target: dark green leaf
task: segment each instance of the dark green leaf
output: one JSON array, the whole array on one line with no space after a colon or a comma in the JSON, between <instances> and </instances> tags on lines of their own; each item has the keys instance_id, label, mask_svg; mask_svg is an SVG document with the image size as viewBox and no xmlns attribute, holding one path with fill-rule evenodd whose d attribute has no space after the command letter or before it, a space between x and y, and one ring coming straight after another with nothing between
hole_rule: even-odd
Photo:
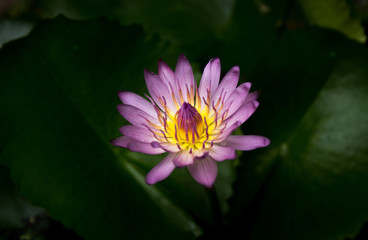
<instances>
[{"instance_id":1,"label":"dark green leaf","mask_svg":"<svg viewBox=\"0 0 368 240\"><path fill-rule=\"evenodd\" d=\"M364 29L359 19L353 17L350 10L349 6L346 0L326 0L322 1L318 0L296 0L302 10L306 18L310 24L328 28L333 29L342 33L351 38L361 42L366 42L366 36L364 32Z\"/></svg>"},{"instance_id":2,"label":"dark green leaf","mask_svg":"<svg viewBox=\"0 0 368 240\"><path fill-rule=\"evenodd\" d=\"M250 70L254 68L257 63L272 45L278 36L285 12L286 4L287 0L280 0L274 1L270 0L260 1L262 0L248 1L244 1L238 0L235 4L233 13L227 29L223 33L221 36L221 43L211 50L216 53L217 51L224 63L222 66L225 71L235 65L240 65L241 71L243 77L249 74Z\"/></svg>"},{"instance_id":3,"label":"dark green leaf","mask_svg":"<svg viewBox=\"0 0 368 240\"><path fill-rule=\"evenodd\" d=\"M367 105L368 99L368 51L365 46L352 42L336 34L318 29L305 29L307 30L285 34L263 61L251 75L250 79L261 92L260 105L257 113L244 126L244 133L265 135L271 139L271 144L268 148L248 153L244 152L236 188L237 196L232 200L233 214L239 218L235 226L246 226L252 239L339 239L356 234L368 216L368 187L368 109Z\"/></svg>"},{"instance_id":4,"label":"dark green leaf","mask_svg":"<svg viewBox=\"0 0 368 240\"><path fill-rule=\"evenodd\" d=\"M1 134L0 143L3 153L0 158L1 163L9 167L13 179L21 188L23 194L35 204L46 208L52 216L87 239L106 239L159 237L165 239L191 239L202 231L187 213L155 186L147 186L144 182L144 175L127 160L126 151L111 146L108 141L119 135L118 129L124 122L116 110L116 106L119 102L117 95L118 90L128 90L139 92L145 89L143 78L143 67L151 68L159 56L165 56L170 60L166 44L161 44L157 38L147 37L141 28L135 26L122 28L117 24L102 20L97 20L90 22L73 22L60 17L53 21L48 21L39 25L28 38L6 45L0 53L0 107L2 115L0 127Z\"/></svg>"},{"instance_id":5,"label":"dark green leaf","mask_svg":"<svg viewBox=\"0 0 368 240\"><path fill-rule=\"evenodd\" d=\"M0 48L1 48L3 44L12 40L25 36L30 32L34 25L34 23L29 21L16 20L8 19L1 19L0 22Z\"/></svg>"},{"instance_id":6,"label":"dark green leaf","mask_svg":"<svg viewBox=\"0 0 368 240\"><path fill-rule=\"evenodd\" d=\"M62 0L34 0L31 7L39 9L35 14L42 18L48 18L60 13L72 19L88 19L103 16L116 20L123 25L130 24L141 24L148 33L159 33L162 38L169 41L190 58L196 58L200 64L206 64L209 58L219 56L223 61L223 70L227 70L235 64L242 62L242 72L248 73L255 65L275 40L282 24L287 0L257 0L253 1L221 0L200 1L192 0L159 0L155 1L143 0Z\"/></svg>"},{"instance_id":7,"label":"dark green leaf","mask_svg":"<svg viewBox=\"0 0 368 240\"><path fill-rule=\"evenodd\" d=\"M234 0L219 1L219 0L204 1L188 0L184 1L160 0L156 1L138 0L134 1L126 0L66 0L62 1L54 0L35 0L34 5L41 9L40 13L40 17L49 17L61 13L72 19L89 19L101 16L106 16L111 19L117 20L123 25L135 23L142 24L145 30L151 33L159 33L162 38L170 41L177 46L184 47L186 54L196 55L209 45L212 45L217 35L224 31L228 24L231 17Z\"/></svg>"},{"instance_id":8,"label":"dark green leaf","mask_svg":"<svg viewBox=\"0 0 368 240\"><path fill-rule=\"evenodd\" d=\"M18 229L24 226L25 222L44 211L42 208L36 207L30 204L20 195L19 191L10 179L8 169L0 164L0 232L1 232L7 229Z\"/></svg>"}]
</instances>

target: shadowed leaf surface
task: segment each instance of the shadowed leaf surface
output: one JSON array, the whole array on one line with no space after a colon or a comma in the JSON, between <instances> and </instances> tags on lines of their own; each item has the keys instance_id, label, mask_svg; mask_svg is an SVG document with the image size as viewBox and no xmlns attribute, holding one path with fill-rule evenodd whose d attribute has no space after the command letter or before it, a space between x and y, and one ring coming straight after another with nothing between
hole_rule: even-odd
<instances>
[{"instance_id":1,"label":"shadowed leaf surface","mask_svg":"<svg viewBox=\"0 0 368 240\"><path fill-rule=\"evenodd\" d=\"M368 194L366 186L368 179L368 125L368 109L366 103L368 99L368 52L365 46L352 42L334 33L314 28L285 34L277 43L261 63L252 73L250 78L261 91L259 111L244 126L243 131L247 133L259 133L271 138L271 144L268 148L248 153L243 153L242 165L238 172L238 180L235 190L238 195L233 198L233 214L240 219L235 226L248 226L250 239L342 239L356 234L368 217ZM239 215L239 207L244 209Z\"/></svg>"},{"instance_id":2,"label":"shadowed leaf surface","mask_svg":"<svg viewBox=\"0 0 368 240\"><path fill-rule=\"evenodd\" d=\"M97 20L90 22L75 22L61 18L40 24L28 38L6 45L0 53L0 69L2 86L0 91L1 127L2 136L0 142L2 149L1 162L10 168L12 178L21 188L22 193L35 204L47 208L51 215L87 239L141 238L149 236L159 236L165 239L181 238L189 240L202 231L187 213L156 188L146 186L143 180L144 176L129 165L124 150L113 148L108 141L119 134L117 130L124 123L115 108L118 103L117 91L127 89L140 92L145 87L143 83L143 66L151 66L167 49L166 44L160 44L157 38L145 35L141 28L135 26L123 28L116 24L103 20Z\"/></svg>"}]
</instances>

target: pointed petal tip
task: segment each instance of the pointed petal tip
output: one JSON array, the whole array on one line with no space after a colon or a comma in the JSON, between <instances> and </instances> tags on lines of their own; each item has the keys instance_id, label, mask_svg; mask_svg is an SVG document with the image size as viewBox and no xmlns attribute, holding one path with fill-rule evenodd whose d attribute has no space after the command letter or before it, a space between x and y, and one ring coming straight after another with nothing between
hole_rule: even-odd
<instances>
[{"instance_id":1,"label":"pointed petal tip","mask_svg":"<svg viewBox=\"0 0 368 240\"><path fill-rule=\"evenodd\" d=\"M152 73L151 72L145 68L144 67L144 71L143 69L145 75L148 74Z\"/></svg>"},{"instance_id":2,"label":"pointed petal tip","mask_svg":"<svg viewBox=\"0 0 368 240\"><path fill-rule=\"evenodd\" d=\"M216 58L212 58L210 61L213 63L211 64L220 64L220 58L218 57L214 57Z\"/></svg>"},{"instance_id":3,"label":"pointed petal tip","mask_svg":"<svg viewBox=\"0 0 368 240\"><path fill-rule=\"evenodd\" d=\"M113 139L109 141L111 145L112 144L114 146L127 148L129 141L123 137L118 137L120 138Z\"/></svg>"},{"instance_id":4,"label":"pointed petal tip","mask_svg":"<svg viewBox=\"0 0 368 240\"><path fill-rule=\"evenodd\" d=\"M125 104L118 104L117 107L116 107L119 112L120 112L124 105Z\"/></svg>"},{"instance_id":5,"label":"pointed petal tip","mask_svg":"<svg viewBox=\"0 0 368 240\"><path fill-rule=\"evenodd\" d=\"M144 76L146 80L146 77L149 77L157 75L155 73L150 71L145 68L144 71Z\"/></svg>"},{"instance_id":6,"label":"pointed petal tip","mask_svg":"<svg viewBox=\"0 0 368 240\"><path fill-rule=\"evenodd\" d=\"M125 94L127 91L121 90L123 91L118 91L118 95L120 98L120 96Z\"/></svg>"},{"instance_id":7,"label":"pointed petal tip","mask_svg":"<svg viewBox=\"0 0 368 240\"><path fill-rule=\"evenodd\" d=\"M186 56L182 53L182 55L181 53L178 59L177 64L178 65L179 63L188 62L189 62Z\"/></svg>"},{"instance_id":8,"label":"pointed petal tip","mask_svg":"<svg viewBox=\"0 0 368 240\"><path fill-rule=\"evenodd\" d=\"M200 184L209 189L212 189L214 185L215 180L214 182L202 182L204 183L199 182Z\"/></svg>"},{"instance_id":9,"label":"pointed petal tip","mask_svg":"<svg viewBox=\"0 0 368 240\"><path fill-rule=\"evenodd\" d=\"M126 126L125 124L124 126L123 126L119 128L119 132L123 135L126 135L124 134ZM110 140L110 142L111 142L111 141Z\"/></svg>"},{"instance_id":10,"label":"pointed petal tip","mask_svg":"<svg viewBox=\"0 0 368 240\"><path fill-rule=\"evenodd\" d=\"M123 91L119 91L118 94L119 99L124 103L126 96L130 94L132 92L121 90Z\"/></svg>"},{"instance_id":11,"label":"pointed petal tip","mask_svg":"<svg viewBox=\"0 0 368 240\"><path fill-rule=\"evenodd\" d=\"M247 83L244 83L238 86L239 87L235 90L242 92L241 91L247 92L249 91L251 87L251 83L249 82L245 82Z\"/></svg>"},{"instance_id":12,"label":"pointed petal tip","mask_svg":"<svg viewBox=\"0 0 368 240\"><path fill-rule=\"evenodd\" d=\"M270 144L270 140L267 138L263 136L253 135L230 135L224 142L226 147L229 147L238 150L244 151L248 151L268 146Z\"/></svg>"},{"instance_id":13,"label":"pointed petal tip","mask_svg":"<svg viewBox=\"0 0 368 240\"><path fill-rule=\"evenodd\" d=\"M269 139L265 137L264 138L264 147L268 146L271 142L270 139Z\"/></svg>"},{"instance_id":14,"label":"pointed petal tip","mask_svg":"<svg viewBox=\"0 0 368 240\"><path fill-rule=\"evenodd\" d=\"M149 171L145 178L145 182L149 185L151 185L161 181L165 179L174 171L175 167L175 166L172 161L175 154L168 154L168 155Z\"/></svg>"},{"instance_id":15,"label":"pointed petal tip","mask_svg":"<svg viewBox=\"0 0 368 240\"><path fill-rule=\"evenodd\" d=\"M155 179L149 178L151 177L147 174L145 178L145 180L146 184L150 185L154 185L157 181L153 180Z\"/></svg>"},{"instance_id":16,"label":"pointed petal tip","mask_svg":"<svg viewBox=\"0 0 368 240\"><path fill-rule=\"evenodd\" d=\"M158 66L159 70L163 67L166 67L167 65L163 60L162 58L159 58L158 62Z\"/></svg>"},{"instance_id":17,"label":"pointed petal tip","mask_svg":"<svg viewBox=\"0 0 368 240\"><path fill-rule=\"evenodd\" d=\"M232 71L237 72L239 73L240 71L240 67L238 66L234 66L232 69Z\"/></svg>"},{"instance_id":18,"label":"pointed petal tip","mask_svg":"<svg viewBox=\"0 0 368 240\"><path fill-rule=\"evenodd\" d=\"M149 185L153 185L167 178L168 176L163 177L158 174L157 172L155 173L150 172L146 175L145 180L146 184Z\"/></svg>"}]
</instances>

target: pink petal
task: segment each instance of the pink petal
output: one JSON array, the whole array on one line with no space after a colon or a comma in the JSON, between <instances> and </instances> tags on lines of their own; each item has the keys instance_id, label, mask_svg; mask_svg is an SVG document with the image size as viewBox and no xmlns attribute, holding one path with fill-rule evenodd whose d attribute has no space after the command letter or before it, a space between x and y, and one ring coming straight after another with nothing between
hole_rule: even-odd
<instances>
[{"instance_id":1,"label":"pink petal","mask_svg":"<svg viewBox=\"0 0 368 240\"><path fill-rule=\"evenodd\" d=\"M218 145L214 144L210 150L209 155L210 157L217 161L222 161L230 159L234 159L236 158L236 154L235 149L234 149L230 147L225 147Z\"/></svg>"},{"instance_id":2,"label":"pink petal","mask_svg":"<svg viewBox=\"0 0 368 240\"><path fill-rule=\"evenodd\" d=\"M247 96L243 103L244 104L258 99L259 93L260 92L255 91L257 92L250 92Z\"/></svg>"},{"instance_id":3,"label":"pink petal","mask_svg":"<svg viewBox=\"0 0 368 240\"><path fill-rule=\"evenodd\" d=\"M224 101L232 94L238 83L239 77L239 72L240 70L238 66L236 66L231 69L228 72L224 77L220 84L214 93L211 99L211 103L213 102L216 104L220 96L222 97L221 101Z\"/></svg>"},{"instance_id":4,"label":"pink petal","mask_svg":"<svg viewBox=\"0 0 368 240\"><path fill-rule=\"evenodd\" d=\"M150 143L156 140L156 139L151 131L150 131L146 128L139 127L132 125L125 125L119 129L120 133L126 136L128 136L138 141L146 143Z\"/></svg>"},{"instance_id":5,"label":"pink petal","mask_svg":"<svg viewBox=\"0 0 368 240\"><path fill-rule=\"evenodd\" d=\"M154 100L157 105L163 110L165 110L165 105L173 112L175 112L175 106L173 100L172 102L172 97L168 88L161 78L157 75L145 69L144 72L144 76L148 90L151 96Z\"/></svg>"},{"instance_id":6,"label":"pink petal","mask_svg":"<svg viewBox=\"0 0 368 240\"><path fill-rule=\"evenodd\" d=\"M155 148L149 143L144 143L134 140L129 142L127 148L131 151L135 152L139 152L152 155L161 154L165 152L166 151L161 148Z\"/></svg>"},{"instance_id":7,"label":"pink petal","mask_svg":"<svg viewBox=\"0 0 368 240\"><path fill-rule=\"evenodd\" d=\"M270 144L270 140L267 138L262 136L250 135L233 135L228 137L225 141L227 147L230 147L235 149L244 151L251 150L262 147L266 147Z\"/></svg>"},{"instance_id":8,"label":"pink petal","mask_svg":"<svg viewBox=\"0 0 368 240\"><path fill-rule=\"evenodd\" d=\"M177 101L178 103L180 99L179 91L178 88L175 74L172 70L165 62L160 59L158 65L158 72L159 76L166 85L170 93L173 93Z\"/></svg>"},{"instance_id":9,"label":"pink petal","mask_svg":"<svg viewBox=\"0 0 368 240\"><path fill-rule=\"evenodd\" d=\"M129 141L130 143L133 139L130 137L126 136L122 136L120 137L119 137L110 141L111 144L115 146L127 148Z\"/></svg>"},{"instance_id":10,"label":"pink petal","mask_svg":"<svg viewBox=\"0 0 368 240\"><path fill-rule=\"evenodd\" d=\"M162 161L153 168L151 170L146 176L146 183L151 185L163 180L167 178L172 172L175 168L173 161L175 154L171 153L169 153Z\"/></svg>"},{"instance_id":11,"label":"pink petal","mask_svg":"<svg viewBox=\"0 0 368 240\"><path fill-rule=\"evenodd\" d=\"M207 99L208 95L207 97L208 92L213 95L215 91L218 86L219 80L220 80L221 66L219 58L214 58L216 59L211 59L207 65L206 66L202 75L200 83L198 90L200 97L201 97L202 105L204 105L203 100L203 98Z\"/></svg>"},{"instance_id":12,"label":"pink petal","mask_svg":"<svg viewBox=\"0 0 368 240\"><path fill-rule=\"evenodd\" d=\"M234 131L242 124L240 121L235 122L233 125L229 126L231 127L226 127L226 128L214 141L214 143L222 142L225 139Z\"/></svg>"},{"instance_id":13,"label":"pink petal","mask_svg":"<svg viewBox=\"0 0 368 240\"><path fill-rule=\"evenodd\" d=\"M223 110L224 111L228 110L227 117L229 117L233 115L239 108L244 102L247 96L251 86L251 82L247 82L242 84L239 87L234 90L228 98L225 103L225 106Z\"/></svg>"},{"instance_id":14,"label":"pink petal","mask_svg":"<svg viewBox=\"0 0 368 240\"><path fill-rule=\"evenodd\" d=\"M187 151L180 151L182 152L178 152L174 159L174 162L177 167L184 167L193 164L193 162L194 156Z\"/></svg>"},{"instance_id":15,"label":"pink petal","mask_svg":"<svg viewBox=\"0 0 368 240\"><path fill-rule=\"evenodd\" d=\"M179 147L175 144L167 142L152 142L151 145L156 148L161 148L165 150L167 152L171 152L175 153L180 151Z\"/></svg>"},{"instance_id":16,"label":"pink petal","mask_svg":"<svg viewBox=\"0 0 368 240\"><path fill-rule=\"evenodd\" d=\"M231 126L235 123L238 122L243 123L254 113L257 108L259 104L257 101L251 101L253 102L249 102L241 106L231 117L226 119L222 124L224 125Z\"/></svg>"},{"instance_id":17,"label":"pink petal","mask_svg":"<svg viewBox=\"0 0 368 240\"><path fill-rule=\"evenodd\" d=\"M150 143L143 143L136 140L130 137L126 136L122 136L122 137L117 138L110 141L111 144L115 146L123 147L129 149L130 151L139 152L147 154L160 154L166 152L161 148L156 148L152 147Z\"/></svg>"},{"instance_id":18,"label":"pink petal","mask_svg":"<svg viewBox=\"0 0 368 240\"><path fill-rule=\"evenodd\" d=\"M195 159L193 164L189 166L188 165L188 169L193 178L199 183L203 185L208 188L212 187L214 183L217 176L217 164L214 160L209 157L205 157L207 158L199 159Z\"/></svg>"},{"instance_id":19,"label":"pink petal","mask_svg":"<svg viewBox=\"0 0 368 240\"><path fill-rule=\"evenodd\" d=\"M188 97L187 91L195 93L195 85L193 73L191 66L189 62L186 57L182 54L179 57L176 67L175 71L175 75L177 80L177 84L182 93L184 102L190 102L189 95Z\"/></svg>"},{"instance_id":20,"label":"pink petal","mask_svg":"<svg viewBox=\"0 0 368 240\"><path fill-rule=\"evenodd\" d=\"M152 154L152 155L156 154L160 154L165 152L166 151L161 148L156 148L152 147L150 143L143 143L136 140L130 137L126 136L122 136L122 137L117 138L110 141L111 144L115 146L123 147L128 149L131 151L135 152L139 152L147 154Z\"/></svg>"},{"instance_id":21,"label":"pink petal","mask_svg":"<svg viewBox=\"0 0 368 240\"><path fill-rule=\"evenodd\" d=\"M145 112L137 108L130 105L127 105L121 104L117 106L117 108L120 114L128 121L132 124L136 126L140 126L149 125L149 122L153 123L157 125L161 125L158 120Z\"/></svg>"},{"instance_id":22,"label":"pink petal","mask_svg":"<svg viewBox=\"0 0 368 240\"><path fill-rule=\"evenodd\" d=\"M159 76L163 81L166 85L167 86L169 87L169 84L174 85L176 84L176 79L175 74L169 66L161 59L159 59L158 66L158 72Z\"/></svg>"},{"instance_id":23,"label":"pink petal","mask_svg":"<svg viewBox=\"0 0 368 240\"><path fill-rule=\"evenodd\" d=\"M122 91L118 93L119 97L124 104L133 106L138 108L142 110L152 116L156 118L157 114L152 103L148 101L142 97L134 93L126 91Z\"/></svg>"}]
</instances>

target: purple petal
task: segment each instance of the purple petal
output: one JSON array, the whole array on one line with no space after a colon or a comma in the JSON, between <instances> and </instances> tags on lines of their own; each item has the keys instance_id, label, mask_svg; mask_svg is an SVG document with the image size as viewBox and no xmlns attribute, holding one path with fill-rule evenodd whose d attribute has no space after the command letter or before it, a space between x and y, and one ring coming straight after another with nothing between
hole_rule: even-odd
<instances>
[{"instance_id":1,"label":"purple petal","mask_svg":"<svg viewBox=\"0 0 368 240\"><path fill-rule=\"evenodd\" d=\"M232 94L238 83L239 77L239 72L240 70L238 66L236 66L231 69L228 72L224 77L220 84L214 93L214 94L211 99L211 103L213 102L216 104L219 98L220 97L221 97L221 101L226 101L227 98Z\"/></svg>"},{"instance_id":2,"label":"purple petal","mask_svg":"<svg viewBox=\"0 0 368 240\"><path fill-rule=\"evenodd\" d=\"M150 143L143 143L136 140L130 137L126 136L122 136L122 137L117 138L110 141L111 144L115 146L123 147L128 149L131 151L135 152L139 152L147 154L160 154L166 152L161 148L153 148Z\"/></svg>"},{"instance_id":3,"label":"purple petal","mask_svg":"<svg viewBox=\"0 0 368 240\"><path fill-rule=\"evenodd\" d=\"M176 109L169 90L166 85L161 78L157 75L145 69L144 72L144 77L146 82L147 88L151 96L154 100L157 105L163 110L165 110L165 104L174 113Z\"/></svg>"},{"instance_id":4,"label":"purple petal","mask_svg":"<svg viewBox=\"0 0 368 240\"><path fill-rule=\"evenodd\" d=\"M244 104L246 104L247 103L258 99L259 93L257 92L250 92L247 96L243 103Z\"/></svg>"},{"instance_id":5,"label":"purple petal","mask_svg":"<svg viewBox=\"0 0 368 240\"><path fill-rule=\"evenodd\" d=\"M161 154L165 152L166 151L161 148L155 148L149 143L144 143L134 140L133 140L129 142L127 148L131 151L135 152L139 152L152 155Z\"/></svg>"},{"instance_id":6,"label":"purple petal","mask_svg":"<svg viewBox=\"0 0 368 240\"><path fill-rule=\"evenodd\" d=\"M160 59L158 65L158 72L159 76L166 85L170 93L173 93L178 103L180 99L178 88L175 74L172 70L165 62Z\"/></svg>"},{"instance_id":7,"label":"purple petal","mask_svg":"<svg viewBox=\"0 0 368 240\"><path fill-rule=\"evenodd\" d=\"M180 151L179 147L175 144L169 143L160 143L160 147L164 149L165 151L170 152L174 152L172 153L178 152Z\"/></svg>"},{"instance_id":8,"label":"purple petal","mask_svg":"<svg viewBox=\"0 0 368 240\"><path fill-rule=\"evenodd\" d=\"M214 160L209 157L205 157L207 158L199 159L195 159L193 164L189 166L188 165L188 169L193 178L199 183L203 185L208 188L212 187L214 183L217 176L217 164Z\"/></svg>"},{"instance_id":9,"label":"purple petal","mask_svg":"<svg viewBox=\"0 0 368 240\"><path fill-rule=\"evenodd\" d=\"M177 167L184 167L193 164L193 162L194 156L187 151L182 151L178 153L177 154L174 159L174 162Z\"/></svg>"},{"instance_id":10,"label":"purple petal","mask_svg":"<svg viewBox=\"0 0 368 240\"><path fill-rule=\"evenodd\" d=\"M175 71L175 75L177 80L177 84L182 93L184 102L192 102L190 101L195 99L189 99L189 97L187 93L188 90L194 94L194 88L195 86L193 72L190 64L186 57L182 54L179 57L176 67Z\"/></svg>"},{"instance_id":11,"label":"purple petal","mask_svg":"<svg viewBox=\"0 0 368 240\"><path fill-rule=\"evenodd\" d=\"M225 139L234 131L242 124L240 121L235 122L233 125L229 126L231 127L226 127L226 128L214 141L214 143L222 142Z\"/></svg>"},{"instance_id":12,"label":"purple petal","mask_svg":"<svg viewBox=\"0 0 368 240\"><path fill-rule=\"evenodd\" d=\"M207 93L214 94L215 91L218 86L219 80L220 80L221 66L219 58L214 58L216 59L211 59L204 69L198 90L202 102L203 98L207 99Z\"/></svg>"},{"instance_id":13,"label":"purple petal","mask_svg":"<svg viewBox=\"0 0 368 240\"><path fill-rule=\"evenodd\" d=\"M230 147L235 149L244 151L251 150L262 147L266 147L270 144L270 140L267 138L262 136L250 135L233 135L228 137L225 141L227 147Z\"/></svg>"},{"instance_id":14,"label":"purple petal","mask_svg":"<svg viewBox=\"0 0 368 240\"><path fill-rule=\"evenodd\" d=\"M146 183L151 185L163 180L169 176L175 168L173 161L175 154L171 153L169 153L162 161L153 168L151 170L146 176Z\"/></svg>"},{"instance_id":15,"label":"purple petal","mask_svg":"<svg viewBox=\"0 0 368 240\"><path fill-rule=\"evenodd\" d=\"M167 152L171 152L175 153L180 151L180 150L176 144L174 144L166 142L160 142L162 143L156 142L152 142L154 143L151 143L153 147L157 148L158 147L162 148L163 149Z\"/></svg>"},{"instance_id":16,"label":"purple petal","mask_svg":"<svg viewBox=\"0 0 368 240\"><path fill-rule=\"evenodd\" d=\"M151 131L150 131L146 128L139 127L132 125L125 125L119 129L120 133L126 136L128 136L138 141L146 143L150 143L156 140L156 139Z\"/></svg>"},{"instance_id":17,"label":"purple petal","mask_svg":"<svg viewBox=\"0 0 368 240\"><path fill-rule=\"evenodd\" d=\"M138 108L142 110L152 116L156 118L157 114L152 103L151 103L142 97L134 93L125 91L122 91L118 93L119 97L124 104L133 106Z\"/></svg>"},{"instance_id":18,"label":"purple petal","mask_svg":"<svg viewBox=\"0 0 368 240\"><path fill-rule=\"evenodd\" d=\"M231 117L226 119L222 124L224 125L231 126L235 123L238 122L243 123L254 113L257 108L259 104L257 101L252 101L241 106Z\"/></svg>"},{"instance_id":19,"label":"purple petal","mask_svg":"<svg viewBox=\"0 0 368 240\"><path fill-rule=\"evenodd\" d=\"M168 88L170 83L173 87L176 83L175 73L172 70L162 59L159 59L158 66L158 72L159 76L163 81L166 85Z\"/></svg>"},{"instance_id":20,"label":"purple petal","mask_svg":"<svg viewBox=\"0 0 368 240\"><path fill-rule=\"evenodd\" d=\"M226 147L214 144L210 150L209 155L210 157L217 161L222 161L230 159L234 159L236 158L236 154L235 149L234 149L230 147Z\"/></svg>"},{"instance_id":21,"label":"purple petal","mask_svg":"<svg viewBox=\"0 0 368 240\"><path fill-rule=\"evenodd\" d=\"M138 126L149 125L149 121L150 122L157 125L161 125L158 120L145 112L137 108L130 105L127 105L121 104L117 106L117 108L120 114L128 121L132 124L136 126Z\"/></svg>"},{"instance_id":22,"label":"purple petal","mask_svg":"<svg viewBox=\"0 0 368 240\"><path fill-rule=\"evenodd\" d=\"M247 96L251 86L251 82L248 82L241 84L239 87L234 90L228 98L225 103L224 111L228 110L227 117L229 117L235 113L244 102Z\"/></svg>"},{"instance_id":23,"label":"purple petal","mask_svg":"<svg viewBox=\"0 0 368 240\"><path fill-rule=\"evenodd\" d=\"M129 141L130 143L133 139L130 137L126 136L122 136L120 137L119 137L110 141L111 144L115 146L127 148Z\"/></svg>"}]
</instances>

